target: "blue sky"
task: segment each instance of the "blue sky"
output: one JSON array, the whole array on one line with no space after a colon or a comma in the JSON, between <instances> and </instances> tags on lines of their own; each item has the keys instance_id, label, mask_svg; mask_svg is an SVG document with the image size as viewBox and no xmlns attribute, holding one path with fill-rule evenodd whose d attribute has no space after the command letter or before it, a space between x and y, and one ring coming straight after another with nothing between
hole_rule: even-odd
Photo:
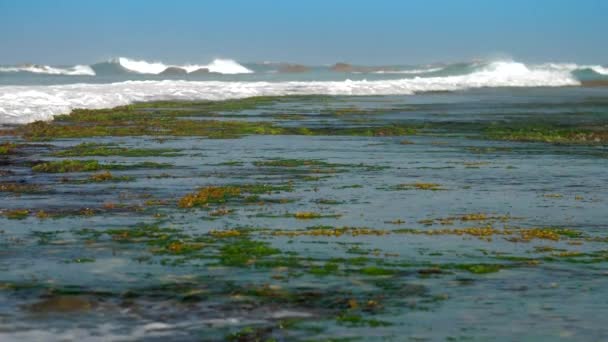
<instances>
[{"instance_id":1,"label":"blue sky","mask_svg":"<svg viewBox=\"0 0 608 342\"><path fill-rule=\"evenodd\" d=\"M160 60L173 63L192 62L206 62L215 57L233 58L242 61L287 61L311 64L326 64L342 61L363 64L400 64L466 60L506 55L522 61L564 61L607 64L608 0L386 0L361 1L353 0L227 0L217 1L171 0L0 0L0 65L27 62L54 64L92 63L117 56Z\"/></svg>"}]
</instances>

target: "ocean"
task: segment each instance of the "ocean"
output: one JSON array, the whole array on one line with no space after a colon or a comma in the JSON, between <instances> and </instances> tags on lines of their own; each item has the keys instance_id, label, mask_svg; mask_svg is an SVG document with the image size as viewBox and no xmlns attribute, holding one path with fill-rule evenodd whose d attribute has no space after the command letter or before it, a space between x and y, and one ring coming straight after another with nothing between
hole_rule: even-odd
<instances>
[{"instance_id":1,"label":"ocean","mask_svg":"<svg viewBox=\"0 0 608 342\"><path fill-rule=\"evenodd\" d=\"M556 63L532 64L506 60L402 66L362 66L343 64L321 66L217 60L201 65L174 65L119 58L92 65L62 66L25 65L0 67L0 341L19 341L339 341L558 341L608 340L605 314L608 310L608 71L605 66Z\"/></svg>"}]
</instances>

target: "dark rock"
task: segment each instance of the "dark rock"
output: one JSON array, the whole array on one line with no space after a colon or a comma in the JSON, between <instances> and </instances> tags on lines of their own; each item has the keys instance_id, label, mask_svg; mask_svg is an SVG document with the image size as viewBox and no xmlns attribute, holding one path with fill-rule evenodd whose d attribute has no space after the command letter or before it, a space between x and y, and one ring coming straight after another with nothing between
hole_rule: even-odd
<instances>
[{"instance_id":1,"label":"dark rock","mask_svg":"<svg viewBox=\"0 0 608 342\"><path fill-rule=\"evenodd\" d=\"M158 75L183 75L187 74L186 70L176 67L168 67L162 72Z\"/></svg>"},{"instance_id":2,"label":"dark rock","mask_svg":"<svg viewBox=\"0 0 608 342\"><path fill-rule=\"evenodd\" d=\"M310 70L307 66L296 64L282 64L279 69L280 74L281 73L300 73L307 72Z\"/></svg>"},{"instance_id":3,"label":"dark rock","mask_svg":"<svg viewBox=\"0 0 608 342\"><path fill-rule=\"evenodd\" d=\"M350 64L344 63L337 63L330 68L330 69L337 72L357 72L366 73L384 71L382 72L393 71L397 70L395 68L378 66L380 67L354 66Z\"/></svg>"},{"instance_id":4,"label":"dark rock","mask_svg":"<svg viewBox=\"0 0 608 342\"><path fill-rule=\"evenodd\" d=\"M333 65L330 69L337 72L351 72L355 69L354 68L352 65L345 63L335 63L337 64Z\"/></svg>"},{"instance_id":5,"label":"dark rock","mask_svg":"<svg viewBox=\"0 0 608 342\"><path fill-rule=\"evenodd\" d=\"M208 68L200 68L198 69L193 71L188 74L195 75L209 74L210 72Z\"/></svg>"}]
</instances>

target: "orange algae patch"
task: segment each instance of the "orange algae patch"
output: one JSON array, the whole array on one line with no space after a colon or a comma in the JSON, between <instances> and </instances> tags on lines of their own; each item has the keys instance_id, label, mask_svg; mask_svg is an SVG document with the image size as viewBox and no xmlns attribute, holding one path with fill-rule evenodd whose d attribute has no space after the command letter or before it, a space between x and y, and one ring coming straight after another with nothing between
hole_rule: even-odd
<instances>
[{"instance_id":1,"label":"orange algae patch","mask_svg":"<svg viewBox=\"0 0 608 342\"><path fill-rule=\"evenodd\" d=\"M210 186L199 189L197 192L186 195L179 200L178 206L182 208L191 208L197 206L205 206L211 203L225 203L228 199L238 197L241 195L241 189L233 186L225 186L221 187L215 186Z\"/></svg>"},{"instance_id":2,"label":"orange algae patch","mask_svg":"<svg viewBox=\"0 0 608 342\"><path fill-rule=\"evenodd\" d=\"M50 215L43 210L39 210L36 214L35 216L39 219L45 219L50 217Z\"/></svg>"},{"instance_id":3,"label":"orange algae patch","mask_svg":"<svg viewBox=\"0 0 608 342\"><path fill-rule=\"evenodd\" d=\"M497 221L506 222L514 218L510 216L506 215L490 215L483 213L471 213L458 216L452 216L443 218L431 219L424 219L417 222L420 224L426 225L428 226L433 225L436 223L442 225L451 225L455 223L455 221L467 222L470 221Z\"/></svg>"},{"instance_id":4,"label":"orange algae patch","mask_svg":"<svg viewBox=\"0 0 608 342\"><path fill-rule=\"evenodd\" d=\"M109 171L106 171L101 173L95 174L90 176L91 181L99 182L103 182L113 180L114 177L113 176Z\"/></svg>"},{"instance_id":5,"label":"orange algae patch","mask_svg":"<svg viewBox=\"0 0 608 342\"><path fill-rule=\"evenodd\" d=\"M414 183L405 183L396 185L391 188L393 190L423 190L432 191L447 190L444 188L440 186L442 185L435 183L416 182Z\"/></svg>"},{"instance_id":6,"label":"orange algae patch","mask_svg":"<svg viewBox=\"0 0 608 342\"><path fill-rule=\"evenodd\" d=\"M411 184L412 187L419 190L431 190L433 191L442 189L440 185L435 183L426 183L419 182Z\"/></svg>"},{"instance_id":7,"label":"orange algae patch","mask_svg":"<svg viewBox=\"0 0 608 342\"><path fill-rule=\"evenodd\" d=\"M488 218L489 217L485 214L481 213L477 213L473 214L469 214L465 215L459 218L463 221L478 221L487 220Z\"/></svg>"},{"instance_id":8,"label":"orange algae patch","mask_svg":"<svg viewBox=\"0 0 608 342\"><path fill-rule=\"evenodd\" d=\"M212 230L208 233L212 236L216 238L222 238L237 237L243 235L239 230L236 230L233 229L229 230Z\"/></svg>"},{"instance_id":9,"label":"orange algae patch","mask_svg":"<svg viewBox=\"0 0 608 342\"><path fill-rule=\"evenodd\" d=\"M314 212L296 212L293 216L297 219L313 219L323 217L319 214Z\"/></svg>"},{"instance_id":10,"label":"orange algae patch","mask_svg":"<svg viewBox=\"0 0 608 342\"><path fill-rule=\"evenodd\" d=\"M484 240L491 241L491 238L496 235L502 236L506 236L506 240L512 242L528 242L535 239L542 239L546 240L559 241L561 235L559 230L544 228L518 229L508 228L502 229L496 229L490 225L466 228L448 229L423 230L407 229L393 231L397 233L413 234L432 235L448 235L471 236Z\"/></svg>"},{"instance_id":11,"label":"orange algae patch","mask_svg":"<svg viewBox=\"0 0 608 342\"><path fill-rule=\"evenodd\" d=\"M165 252L167 252L171 254L184 254L192 252L197 251L203 248L204 246L203 244L185 243L180 241L171 242L171 243L165 247Z\"/></svg>"},{"instance_id":12,"label":"orange algae patch","mask_svg":"<svg viewBox=\"0 0 608 342\"><path fill-rule=\"evenodd\" d=\"M390 231L384 230L379 230L367 228L344 227L340 228L320 229L298 230L291 231L289 230L283 230L273 231L270 235L277 236L297 237L300 236L314 236L335 237L339 237L343 235L357 236L362 235L371 235L380 236L390 234Z\"/></svg>"}]
</instances>

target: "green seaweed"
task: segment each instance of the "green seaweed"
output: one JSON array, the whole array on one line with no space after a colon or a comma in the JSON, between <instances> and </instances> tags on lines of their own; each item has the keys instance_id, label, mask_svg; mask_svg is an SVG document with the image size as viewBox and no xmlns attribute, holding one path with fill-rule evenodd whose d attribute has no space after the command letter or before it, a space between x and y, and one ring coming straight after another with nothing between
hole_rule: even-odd
<instances>
[{"instance_id":1,"label":"green seaweed","mask_svg":"<svg viewBox=\"0 0 608 342\"><path fill-rule=\"evenodd\" d=\"M279 254L280 250L270 247L267 242L248 240L250 239L241 239L220 247L220 253L219 260L222 265L242 267L256 263L257 259L277 254Z\"/></svg>"},{"instance_id":2,"label":"green seaweed","mask_svg":"<svg viewBox=\"0 0 608 342\"><path fill-rule=\"evenodd\" d=\"M102 164L95 160L62 160L60 161L52 161L40 163L32 167L32 171L43 173L60 173L83 172L89 172L103 170L124 170L146 168L151 169L168 168L172 166L172 164L151 162L145 162L133 164Z\"/></svg>"},{"instance_id":3,"label":"green seaweed","mask_svg":"<svg viewBox=\"0 0 608 342\"><path fill-rule=\"evenodd\" d=\"M54 153L51 155L58 157L78 157L101 156L141 157L150 157L161 156L168 157L179 156L179 150L175 149L138 149L122 147L114 144L82 143L80 144Z\"/></svg>"}]
</instances>

